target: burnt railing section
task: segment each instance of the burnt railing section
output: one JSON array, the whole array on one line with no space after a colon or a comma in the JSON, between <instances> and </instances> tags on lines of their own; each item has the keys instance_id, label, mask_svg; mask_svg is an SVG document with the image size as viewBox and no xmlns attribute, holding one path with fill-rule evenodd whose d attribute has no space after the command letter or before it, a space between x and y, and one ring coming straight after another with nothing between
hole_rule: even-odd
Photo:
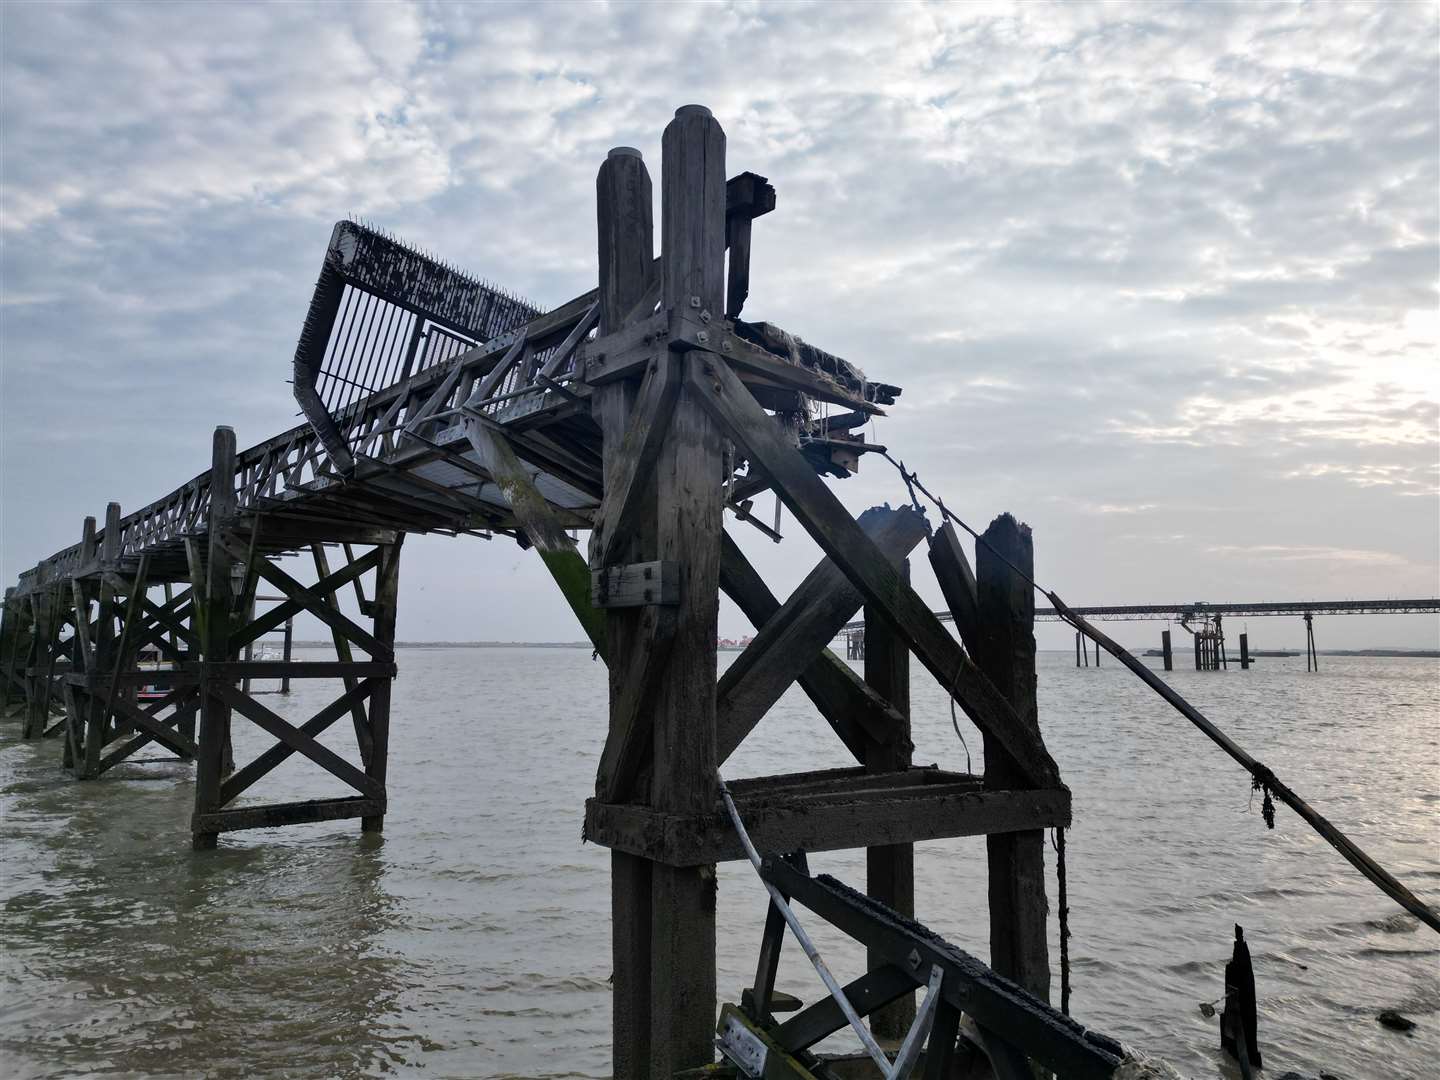
<instances>
[{"instance_id":1,"label":"burnt railing section","mask_svg":"<svg viewBox=\"0 0 1440 1080\"><path fill-rule=\"evenodd\" d=\"M338 468L347 473L355 467L351 448L344 441L337 417L360 400L423 371L449 362L475 345L538 317L539 308L494 286L471 277L357 222L341 221L334 228L296 351L294 363L294 391L298 402Z\"/></svg>"}]
</instances>

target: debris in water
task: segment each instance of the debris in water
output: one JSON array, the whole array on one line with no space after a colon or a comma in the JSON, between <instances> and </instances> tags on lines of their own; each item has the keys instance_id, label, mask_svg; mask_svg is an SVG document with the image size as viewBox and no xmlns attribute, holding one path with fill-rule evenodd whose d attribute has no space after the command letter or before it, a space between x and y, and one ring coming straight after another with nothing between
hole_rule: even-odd
<instances>
[{"instance_id":1,"label":"debris in water","mask_svg":"<svg viewBox=\"0 0 1440 1080\"><path fill-rule=\"evenodd\" d=\"M1376 1018L1382 1025L1393 1030L1408 1033L1416 1027L1415 1022L1393 1010L1383 1010Z\"/></svg>"}]
</instances>

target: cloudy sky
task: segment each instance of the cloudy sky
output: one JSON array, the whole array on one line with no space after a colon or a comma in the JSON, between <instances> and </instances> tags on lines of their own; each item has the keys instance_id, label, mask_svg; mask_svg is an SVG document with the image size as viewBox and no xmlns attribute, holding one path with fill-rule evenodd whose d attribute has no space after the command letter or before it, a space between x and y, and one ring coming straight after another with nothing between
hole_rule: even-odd
<instances>
[{"instance_id":1,"label":"cloudy sky","mask_svg":"<svg viewBox=\"0 0 1440 1080\"><path fill-rule=\"evenodd\" d=\"M1440 51L1435 4L977 5L106 5L8 3L0 7L0 225L4 580L78 537L82 517L114 499L133 510L203 469L214 423L232 423L243 447L295 423L287 369L332 222L354 212L546 305L594 285L594 172L611 145L641 147L658 181L660 132L678 104L707 103L728 132L728 172L759 171L777 186L779 210L757 224L749 317L774 320L906 390L874 433L978 525L1007 508L1034 526L1039 574L1073 603L1436 595L1440 541L1440 321L1437 317ZM507 542L415 538L404 560L402 638L572 639L580 636L533 555ZM1437 643L1436 619L1327 620L1320 644ZM816 557L794 526L783 547L746 541L780 590ZM892 469L873 459L838 489L853 508L904 497ZM1250 628L1261 644L1298 642L1299 624ZM1141 625L1120 636L1147 645L1159 632ZM748 629L728 608L722 632Z\"/></svg>"}]
</instances>

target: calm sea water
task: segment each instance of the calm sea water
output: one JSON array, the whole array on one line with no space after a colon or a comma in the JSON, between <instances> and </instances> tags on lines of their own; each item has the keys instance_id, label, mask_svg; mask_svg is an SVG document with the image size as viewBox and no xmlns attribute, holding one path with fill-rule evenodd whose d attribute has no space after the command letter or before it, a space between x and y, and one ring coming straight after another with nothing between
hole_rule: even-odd
<instances>
[{"instance_id":1,"label":"calm sea water","mask_svg":"<svg viewBox=\"0 0 1440 1080\"><path fill-rule=\"evenodd\" d=\"M6 1077L139 1076L607 1076L609 1044L608 853L579 841L583 799L590 792L604 729L604 670L578 649L402 651L392 719L391 808L383 838L361 838L355 821L224 836L218 853L188 851L191 769L175 764L129 765L92 784L72 783L58 771L59 745L21 743L14 722L0 730L0 930L3 934L0 1070ZM1075 1015L1088 1024L1165 1058L1191 1077L1233 1076L1197 1003L1219 998L1234 922L1244 925L1255 958L1266 1071L1377 1078L1434 1077L1440 1048L1440 939L1402 913L1282 806L1275 831L1266 831L1242 772L1117 665L1077 671L1066 654L1041 654L1042 729L1073 793L1076 822L1068 843ZM1324 671L1308 676L1301 660L1266 660L1249 673L1173 673L1180 689L1431 903L1440 903L1440 664L1432 660L1323 657ZM919 918L982 958L988 952L983 840L919 844L916 902ZM793 691L726 766L730 777L846 764L843 749ZM752 972L766 898L745 863L720 868L720 994L733 1001ZM965 766L942 693L920 672L913 688L917 760ZM259 798L340 793L295 759L252 793ZM863 970L862 953L811 916L815 937L842 978ZM797 948L786 952L779 985L810 1001L819 985ZM811 865L863 886L863 852L815 855ZM319 686L264 700L300 720L329 700ZM1409 1037L1382 1028L1373 1017L1391 1007L1418 1023ZM237 728L237 757L263 744L255 729ZM979 738L967 728L975 769L980 767ZM343 752L345 731L337 724L327 740Z\"/></svg>"}]
</instances>

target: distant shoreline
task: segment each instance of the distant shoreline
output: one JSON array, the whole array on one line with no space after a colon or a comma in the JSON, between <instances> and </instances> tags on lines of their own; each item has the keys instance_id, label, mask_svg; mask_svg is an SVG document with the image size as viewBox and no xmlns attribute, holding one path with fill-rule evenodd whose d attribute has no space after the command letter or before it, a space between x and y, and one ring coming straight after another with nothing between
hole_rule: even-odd
<instances>
[{"instance_id":1,"label":"distant shoreline","mask_svg":"<svg viewBox=\"0 0 1440 1080\"><path fill-rule=\"evenodd\" d=\"M557 642L457 641L402 641L394 643L396 649L515 648L576 649L593 651L593 645L587 641ZM1440 658L1440 650L1424 649L1367 648L1350 650L1340 649L1318 650L1318 655L1331 656L1426 658ZM294 641L294 648L333 648L330 641ZM1040 650L1040 652L1068 653L1068 649ZM739 651L734 648L722 647L721 651ZM1239 663L1237 651L1235 662Z\"/></svg>"}]
</instances>

